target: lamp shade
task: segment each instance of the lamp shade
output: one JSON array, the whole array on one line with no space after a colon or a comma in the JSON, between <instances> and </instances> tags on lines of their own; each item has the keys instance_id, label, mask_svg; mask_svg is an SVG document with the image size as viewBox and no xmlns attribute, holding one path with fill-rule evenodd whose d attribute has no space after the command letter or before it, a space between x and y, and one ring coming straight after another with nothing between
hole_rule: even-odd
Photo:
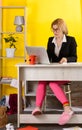
<instances>
[{"instance_id":1,"label":"lamp shade","mask_svg":"<svg viewBox=\"0 0 82 130\"><path fill-rule=\"evenodd\" d=\"M15 16L14 24L17 25L24 25L25 20L24 22L24 16Z\"/></svg>"}]
</instances>

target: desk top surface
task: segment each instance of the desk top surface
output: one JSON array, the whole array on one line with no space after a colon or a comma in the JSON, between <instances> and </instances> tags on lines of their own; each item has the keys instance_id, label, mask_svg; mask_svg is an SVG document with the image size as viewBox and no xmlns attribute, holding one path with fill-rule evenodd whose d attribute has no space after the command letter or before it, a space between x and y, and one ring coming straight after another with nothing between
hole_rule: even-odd
<instances>
[{"instance_id":1,"label":"desk top surface","mask_svg":"<svg viewBox=\"0 0 82 130\"><path fill-rule=\"evenodd\" d=\"M57 63L43 64L37 64L31 65L24 63L20 63L16 64L16 67L30 67L34 68L41 67L50 67L48 68L53 67L82 67L82 62L71 62L69 63L65 63L61 64Z\"/></svg>"}]
</instances>

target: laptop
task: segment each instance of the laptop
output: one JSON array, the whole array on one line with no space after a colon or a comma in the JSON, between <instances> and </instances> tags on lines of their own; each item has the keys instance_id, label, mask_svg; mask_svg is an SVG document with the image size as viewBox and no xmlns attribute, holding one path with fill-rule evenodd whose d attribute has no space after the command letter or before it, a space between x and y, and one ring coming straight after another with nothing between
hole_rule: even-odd
<instances>
[{"instance_id":1,"label":"laptop","mask_svg":"<svg viewBox=\"0 0 82 130\"><path fill-rule=\"evenodd\" d=\"M34 46L25 46L27 54L30 55L36 55L38 59L38 64L50 64L49 60L46 49L44 47Z\"/></svg>"}]
</instances>

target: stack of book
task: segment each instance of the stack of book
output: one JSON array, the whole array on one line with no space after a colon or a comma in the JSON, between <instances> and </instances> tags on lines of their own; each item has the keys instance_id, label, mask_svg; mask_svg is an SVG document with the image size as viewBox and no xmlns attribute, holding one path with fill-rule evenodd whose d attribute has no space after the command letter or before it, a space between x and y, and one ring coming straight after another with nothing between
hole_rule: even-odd
<instances>
[{"instance_id":1,"label":"stack of book","mask_svg":"<svg viewBox=\"0 0 82 130\"><path fill-rule=\"evenodd\" d=\"M7 77L4 77L0 78L0 83L9 83L7 84L11 83L12 78Z\"/></svg>"}]
</instances>

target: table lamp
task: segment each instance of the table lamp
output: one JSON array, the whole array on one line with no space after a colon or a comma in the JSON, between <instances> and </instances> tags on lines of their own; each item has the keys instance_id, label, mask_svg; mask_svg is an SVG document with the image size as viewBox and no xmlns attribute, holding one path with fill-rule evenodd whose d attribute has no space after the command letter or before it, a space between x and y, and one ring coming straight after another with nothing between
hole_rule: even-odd
<instances>
[{"instance_id":1,"label":"table lamp","mask_svg":"<svg viewBox=\"0 0 82 130\"><path fill-rule=\"evenodd\" d=\"M16 31L18 32L22 32L23 30L22 24L23 26L25 22L24 20L24 16L15 16L14 24L18 26L16 26Z\"/></svg>"}]
</instances>

